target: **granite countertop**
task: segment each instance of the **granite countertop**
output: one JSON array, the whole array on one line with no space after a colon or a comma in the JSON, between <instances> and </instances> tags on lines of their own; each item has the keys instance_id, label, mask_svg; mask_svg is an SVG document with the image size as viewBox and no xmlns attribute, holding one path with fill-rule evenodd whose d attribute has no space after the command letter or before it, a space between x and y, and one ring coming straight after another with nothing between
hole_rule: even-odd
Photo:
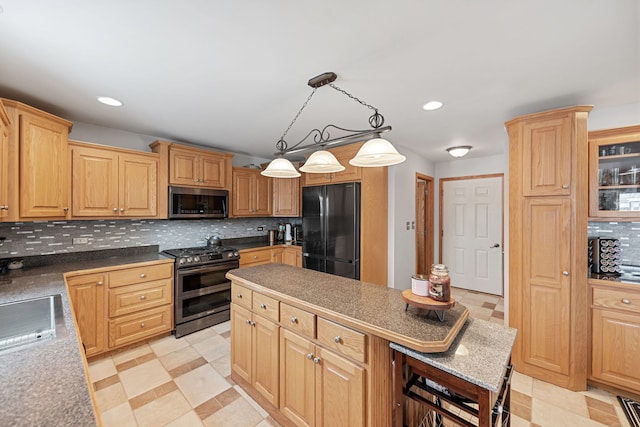
<instances>
[{"instance_id":1,"label":"granite countertop","mask_svg":"<svg viewBox=\"0 0 640 427\"><path fill-rule=\"evenodd\" d=\"M0 393L0 425L23 426L50 426L65 425L92 426L96 423L76 331L74 327L70 303L62 275L67 272L158 260L167 258L158 254L158 246L151 247L77 253L59 257L47 256L35 261L25 258L25 268L20 270L10 270L8 274L0 275L0 303L4 303L57 294L61 294L66 336L0 354L0 382L2 386ZM47 258L57 263L53 265L43 264Z\"/></svg>"},{"instance_id":2,"label":"granite countertop","mask_svg":"<svg viewBox=\"0 0 640 427\"><path fill-rule=\"evenodd\" d=\"M493 392L498 392L511 356L511 352L517 333L516 329L509 328L484 320L469 318L449 349L442 353L422 353L396 343L391 343L390 347L413 358Z\"/></svg>"},{"instance_id":3,"label":"granite countertop","mask_svg":"<svg viewBox=\"0 0 640 427\"><path fill-rule=\"evenodd\" d=\"M281 264L267 264L263 265L232 270L226 276L241 284L246 284L281 301L319 312L326 318L393 342L397 342L419 351L445 351L451 344L456 336L451 333L457 327L461 327L468 314L467 308L458 303L448 311L444 322L438 321L433 314L428 316L426 311L411 307L405 312L406 306L399 290L315 271Z\"/></svg>"}]
</instances>

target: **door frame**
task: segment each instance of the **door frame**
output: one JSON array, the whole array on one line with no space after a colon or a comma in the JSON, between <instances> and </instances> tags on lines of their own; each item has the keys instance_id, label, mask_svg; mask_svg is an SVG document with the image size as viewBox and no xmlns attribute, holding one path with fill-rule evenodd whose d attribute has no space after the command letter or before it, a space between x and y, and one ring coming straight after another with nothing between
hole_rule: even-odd
<instances>
[{"instance_id":1,"label":"door frame","mask_svg":"<svg viewBox=\"0 0 640 427\"><path fill-rule=\"evenodd\" d=\"M416 221L415 233L416 255L416 273L419 273L418 268L420 264L419 247L423 243L425 250L425 269L424 274L428 274L430 267L434 262L434 219L435 215L434 178L420 173L416 173L415 190L415 207L416 211L415 215ZM426 181L426 189L427 195L419 194L419 181ZM422 224L418 219L424 214L425 221ZM420 209L423 198L425 202L423 211ZM424 239L425 233L428 239Z\"/></svg>"},{"instance_id":2,"label":"door frame","mask_svg":"<svg viewBox=\"0 0 640 427\"><path fill-rule=\"evenodd\" d=\"M501 178L502 204L501 213L502 211L502 241L500 242L502 251L504 254L504 197L504 173L493 173L495 174L490 174L466 176L446 178L441 178L439 181L439 233L438 231L439 239L439 259L442 260L443 252L442 244L443 232L443 192L444 182L460 180L469 180L491 178ZM503 279L504 277L504 264L503 266Z\"/></svg>"}]
</instances>

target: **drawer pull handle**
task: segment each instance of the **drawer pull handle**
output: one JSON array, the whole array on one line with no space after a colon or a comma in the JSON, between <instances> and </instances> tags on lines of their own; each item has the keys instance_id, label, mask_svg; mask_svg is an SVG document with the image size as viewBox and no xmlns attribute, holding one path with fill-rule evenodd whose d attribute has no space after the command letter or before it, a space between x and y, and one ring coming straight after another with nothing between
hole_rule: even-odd
<instances>
[{"instance_id":1,"label":"drawer pull handle","mask_svg":"<svg viewBox=\"0 0 640 427\"><path fill-rule=\"evenodd\" d=\"M251 320L248 319L244 322L249 325L251 324Z\"/></svg>"},{"instance_id":2,"label":"drawer pull handle","mask_svg":"<svg viewBox=\"0 0 640 427\"><path fill-rule=\"evenodd\" d=\"M102 281L98 281L97 284L97 286L102 286L103 284L103 282Z\"/></svg>"},{"instance_id":3,"label":"drawer pull handle","mask_svg":"<svg viewBox=\"0 0 640 427\"><path fill-rule=\"evenodd\" d=\"M117 212L117 208L115 206L113 209L114 214L115 213Z\"/></svg>"},{"instance_id":4,"label":"drawer pull handle","mask_svg":"<svg viewBox=\"0 0 640 427\"><path fill-rule=\"evenodd\" d=\"M237 294L237 298L242 299L243 295L242 297L242 294L238 293L240 294Z\"/></svg>"},{"instance_id":5,"label":"drawer pull handle","mask_svg":"<svg viewBox=\"0 0 640 427\"><path fill-rule=\"evenodd\" d=\"M564 271L561 273L565 276L569 276L569 272L568 271Z\"/></svg>"},{"instance_id":6,"label":"drawer pull handle","mask_svg":"<svg viewBox=\"0 0 640 427\"><path fill-rule=\"evenodd\" d=\"M625 298L621 300L623 304L630 304L630 300Z\"/></svg>"},{"instance_id":7,"label":"drawer pull handle","mask_svg":"<svg viewBox=\"0 0 640 427\"><path fill-rule=\"evenodd\" d=\"M567 184L563 184L562 187L564 189L568 189L569 187L569 185Z\"/></svg>"},{"instance_id":8,"label":"drawer pull handle","mask_svg":"<svg viewBox=\"0 0 640 427\"><path fill-rule=\"evenodd\" d=\"M259 256L255 255L254 254L253 259L257 259L258 257Z\"/></svg>"},{"instance_id":9,"label":"drawer pull handle","mask_svg":"<svg viewBox=\"0 0 640 427\"><path fill-rule=\"evenodd\" d=\"M267 308L265 304L260 304L260 308L267 310L265 309Z\"/></svg>"},{"instance_id":10,"label":"drawer pull handle","mask_svg":"<svg viewBox=\"0 0 640 427\"><path fill-rule=\"evenodd\" d=\"M144 328L145 327L145 323L143 321L140 325L141 328Z\"/></svg>"},{"instance_id":11,"label":"drawer pull handle","mask_svg":"<svg viewBox=\"0 0 640 427\"><path fill-rule=\"evenodd\" d=\"M336 343L340 343L342 339L341 338L340 336L335 336L334 338L334 342Z\"/></svg>"},{"instance_id":12,"label":"drawer pull handle","mask_svg":"<svg viewBox=\"0 0 640 427\"><path fill-rule=\"evenodd\" d=\"M290 318L291 323L295 324L299 322L298 321L297 317L293 316L292 318L291 316L291 320Z\"/></svg>"},{"instance_id":13,"label":"drawer pull handle","mask_svg":"<svg viewBox=\"0 0 640 427\"><path fill-rule=\"evenodd\" d=\"M314 356L312 353L308 353L310 354L307 354L307 359L312 360Z\"/></svg>"},{"instance_id":14,"label":"drawer pull handle","mask_svg":"<svg viewBox=\"0 0 640 427\"><path fill-rule=\"evenodd\" d=\"M253 321L250 323L252 327L255 327L256 326L256 322Z\"/></svg>"},{"instance_id":15,"label":"drawer pull handle","mask_svg":"<svg viewBox=\"0 0 640 427\"><path fill-rule=\"evenodd\" d=\"M146 276L146 274L142 273L140 274L140 278L145 278Z\"/></svg>"},{"instance_id":16,"label":"drawer pull handle","mask_svg":"<svg viewBox=\"0 0 640 427\"><path fill-rule=\"evenodd\" d=\"M122 213L126 210L124 208L120 208L120 212Z\"/></svg>"},{"instance_id":17,"label":"drawer pull handle","mask_svg":"<svg viewBox=\"0 0 640 427\"><path fill-rule=\"evenodd\" d=\"M146 298L146 296L145 295L141 295L140 298L140 300L145 300Z\"/></svg>"},{"instance_id":18,"label":"drawer pull handle","mask_svg":"<svg viewBox=\"0 0 640 427\"><path fill-rule=\"evenodd\" d=\"M319 364L321 359L319 358L321 357L315 357L313 360L314 364Z\"/></svg>"}]
</instances>

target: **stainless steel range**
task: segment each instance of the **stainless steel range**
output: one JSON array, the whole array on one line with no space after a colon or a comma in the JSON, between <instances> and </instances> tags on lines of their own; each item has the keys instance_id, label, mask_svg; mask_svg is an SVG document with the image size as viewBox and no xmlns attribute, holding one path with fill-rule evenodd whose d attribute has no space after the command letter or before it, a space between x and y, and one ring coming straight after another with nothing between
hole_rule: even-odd
<instances>
[{"instance_id":1,"label":"stainless steel range","mask_svg":"<svg viewBox=\"0 0 640 427\"><path fill-rule=\"evenodd\" d=\"M199 247L164 250L164 254L175 258L175 336L179 337L225 321L230 320L231 283L225 276L228 271L239 267L239 254L236 249L220 246Z\"/></svg>"}]
</instances>

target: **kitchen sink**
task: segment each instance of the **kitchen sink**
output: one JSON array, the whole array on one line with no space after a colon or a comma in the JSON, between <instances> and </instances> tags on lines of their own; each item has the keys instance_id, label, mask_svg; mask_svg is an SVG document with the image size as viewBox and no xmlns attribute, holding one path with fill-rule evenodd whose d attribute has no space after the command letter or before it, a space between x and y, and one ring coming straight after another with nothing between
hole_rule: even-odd
<instances>
[{"instance_id":1,"label":"kitchen sink","mask_svg":"<svg viewBox=\"0 0 640 427\"><path fill-rule=\"evenodd\" d=\"M60 294L2 304L0 304L0 353L17 350L23 347L58 338L66 335Z\"/></svg>"}]
</instances>

